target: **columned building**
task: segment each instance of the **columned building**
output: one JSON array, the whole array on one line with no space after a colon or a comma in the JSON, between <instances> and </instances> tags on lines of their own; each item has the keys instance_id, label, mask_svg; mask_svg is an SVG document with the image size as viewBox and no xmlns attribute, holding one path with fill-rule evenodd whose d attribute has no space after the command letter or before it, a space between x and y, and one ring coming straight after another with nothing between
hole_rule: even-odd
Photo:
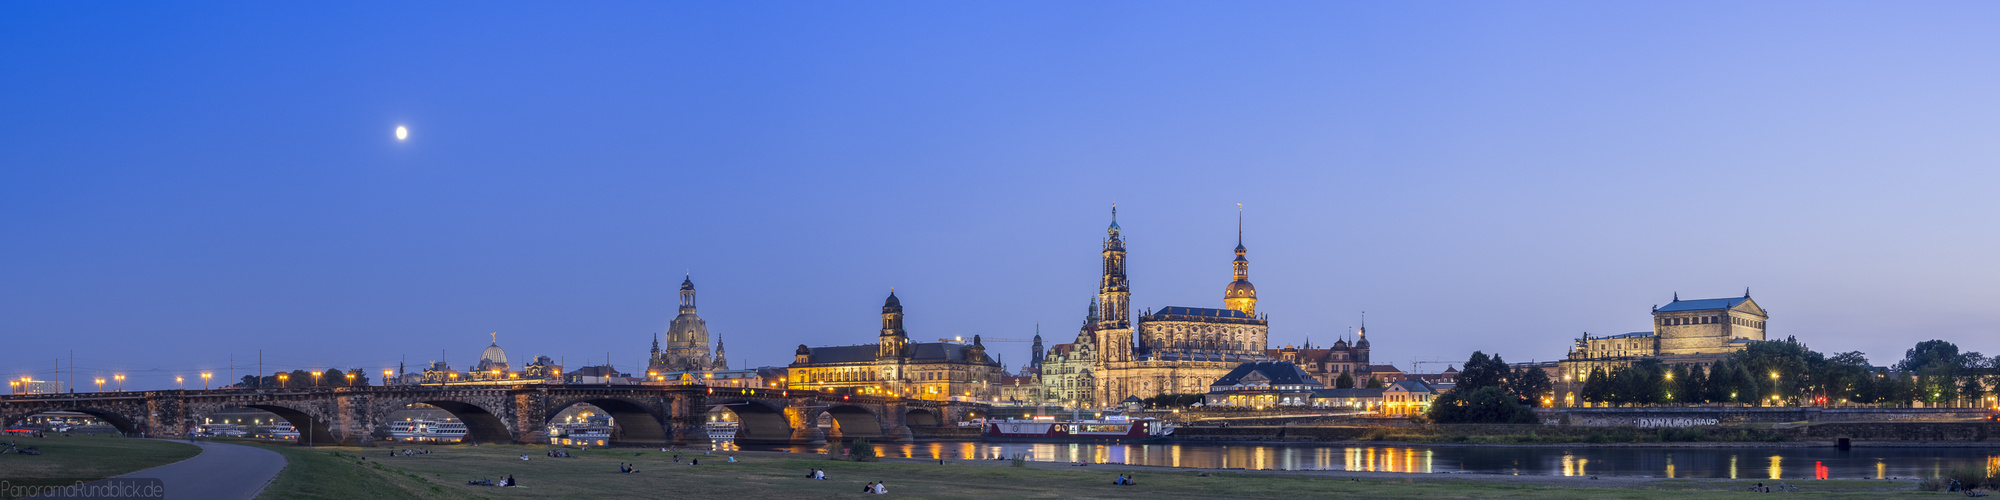
<instances>
[{"instance_id":1,"label":"columned building","mask_svg":"<svg viewBox=\"0 0 2000 500\"><path fill-rule=\"evenodd\" d=\"M1653 330L1610 335L1593 335L1587 332L1575 341L1566 358L1558 363L1556 404L1577 405L1576 389L1597 369L1607 373L1644 359L1658 359L1667 365L1700 365L1705 367L1748 347L1752 343L1767 341L1765 329L1769 314L1754 301L1747 290L1742 297L1682 300L1676 294L1669 304L1652 308Z\"/></svg>"},{"instance_id":2,"label":"columned building","mask_svg":"<svg viewBox=\"0 0 2000 500\"><path fill-rule=\"evenodd\" d=\"M999 398L1001 382L1006 375L1002 367L987 354L980 337L975 335L970 345L951 342L912 342L904 328L902 303L892 290L882 309L882 321L877 343L845 346L810 347L802 344L797 347L794 361L787 369L787 387L796 390L826 390L933 400L993 400Z\"/></svg>"}]
</instances>

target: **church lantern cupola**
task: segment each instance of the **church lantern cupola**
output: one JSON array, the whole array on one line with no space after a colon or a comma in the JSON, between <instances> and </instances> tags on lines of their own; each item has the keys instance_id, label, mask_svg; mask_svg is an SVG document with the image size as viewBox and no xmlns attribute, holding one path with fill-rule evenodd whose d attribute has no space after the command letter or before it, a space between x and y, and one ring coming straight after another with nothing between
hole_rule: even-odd
<instances>
[{"instance_id":1,"label":"church lantern cupola","mask_svg":"<svg viewBox=\"0 0 2000 500\"><path fill-rule=\"evenodd\" d=\"M1241 206L1239 203L1239 238L1238 245L1234 248L1235 257L1232 263L1234 280L1225 287L1225 304L1228 309L1242 312L1255 318L1256 291L1253 285L1248 281L1248 261L1246 257L1246 248L1243 244L1243 235Z\"/></svg>"}]
</instances>

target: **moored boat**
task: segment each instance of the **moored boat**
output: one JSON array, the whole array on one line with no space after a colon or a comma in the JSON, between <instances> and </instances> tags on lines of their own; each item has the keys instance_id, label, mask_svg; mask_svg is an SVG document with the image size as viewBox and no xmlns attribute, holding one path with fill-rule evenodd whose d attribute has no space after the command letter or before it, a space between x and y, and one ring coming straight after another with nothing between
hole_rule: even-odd
<instances>
[{"instance_id":1,"label":"moored boat","mask_svg":"<svg viewBox=\"0 0 2000 500\"><path fill-rule=\"evenodd\" d=\"M1173 424L1150 417L1132 418L1121 416L1108 416L1101 420L1054 421L1050 420L1016 420L990 421L984 424L981 434L984 441L1015 442L1125 442L1159 440L1169 437L1175 428Z\"/></svg>"}]
</instances>

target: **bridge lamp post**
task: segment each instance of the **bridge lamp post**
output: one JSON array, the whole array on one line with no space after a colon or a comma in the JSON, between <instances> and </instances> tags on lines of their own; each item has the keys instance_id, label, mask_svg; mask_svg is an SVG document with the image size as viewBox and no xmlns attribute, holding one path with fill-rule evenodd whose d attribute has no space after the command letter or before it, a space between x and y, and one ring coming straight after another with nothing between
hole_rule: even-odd
<instances>
[{"instance_id":1,"label":"bridge lamp post","mask_svg":"<svg viewBox=\"0 0 2000 500\"><path fill-rule=\"evenodd\" d=\"M314 387L318 387L320 384L320 379L323 373L322 371L316 371L318 370L310 372L310 373L314 380L313 385Z\"/></svg>"},{"instance_id":2,"label":"bridge lamp post","mask_svg":"<svg viewBox=\"0 0 2000 500\"><path fill-rule=\"evenodd\" d=\"M203 380L204 386L204 390L209 390L209 382L212 376L212 372L204 372L199 375Z\"/></svg>"},{"instance_id":3,"label":"bridge lamp post","mask_svg":"<svg viewBox=\"0 0 2000 500\"><path fill-rule=\"evenodd\" d=\"M125 379L125 376L122 374L115 374L114 377L117 383L117 391L122 393L122 383Z\"/></svg>"},{"instance_id":4,"label":"bridge lamp post","mask_svg":"<svg viewBox=\"0 0 2000 500\"><path fill-rule=\"evenodd\" d=\"M288 388L289 373L280 373L276 376L281 383L281 389Z\"/></svg>"},{"instance_id":5,"label":"bridge lamp post","mask_svg":"<svg viewBox=\"0 0 2000 500\"><path fill-rule=\"evenodd\" d=\"M105 379L100 377L95 379L95 382L97 386L97 392L102 392L102 387L105 383Z\"/></svg>"},{"instance_id":6,"label":"bridge lamp post","mask_svg":"<svg viewBox=\"0 0 2000 500\"><path fill-rule=\"evenodd\" d=\"M175 379L177 384L180 390L185 390L184 383L184 377L176 375Z\"/></svg>"},{"instance_id":7,"label":"bridge lamp post","mask_svg":"<svg viewBox=\"0 0 2000 500\"><path fill-rule=\"evenodd\" d=\"M354 372L350 372L345 374L345 376L348 381L349 387L352 387L356 376Z\"/></svg>"},{"instance_id":8,"label":"bridge lamp post","mask_svg":"<svg viewBox=\"0 0 2000 500\"><path fill-rule=\"evenodd\" d=\"M393 375L394 371L386 368L383 372L384 379L383 380L383 385L390 385Z\"/></svg>"}]
</instances>

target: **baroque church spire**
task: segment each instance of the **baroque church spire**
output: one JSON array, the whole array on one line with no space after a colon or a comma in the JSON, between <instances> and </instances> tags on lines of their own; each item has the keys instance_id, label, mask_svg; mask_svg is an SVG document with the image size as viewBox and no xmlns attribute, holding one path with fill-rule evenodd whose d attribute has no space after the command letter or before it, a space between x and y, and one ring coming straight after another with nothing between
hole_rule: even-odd
<instances>
[{"instance_id":1,"label":"baroque church spire","mask_svg":"<svg viewBox=\"0 0 2000 500\"><path fill-rule=\"evenodd\" d=\"M1234 250L1235 257L1232 263L1233 274L1234 280L1225 287L1225 302L1228 309L1239 311L1251 317L1255 317L1256 292L1254 286L1248 281L1248 261L1246 255L1247 250L1243 243L1243 219L1242 206L1239 202L1239 241Z\"/></svg>"}]
</instances>

